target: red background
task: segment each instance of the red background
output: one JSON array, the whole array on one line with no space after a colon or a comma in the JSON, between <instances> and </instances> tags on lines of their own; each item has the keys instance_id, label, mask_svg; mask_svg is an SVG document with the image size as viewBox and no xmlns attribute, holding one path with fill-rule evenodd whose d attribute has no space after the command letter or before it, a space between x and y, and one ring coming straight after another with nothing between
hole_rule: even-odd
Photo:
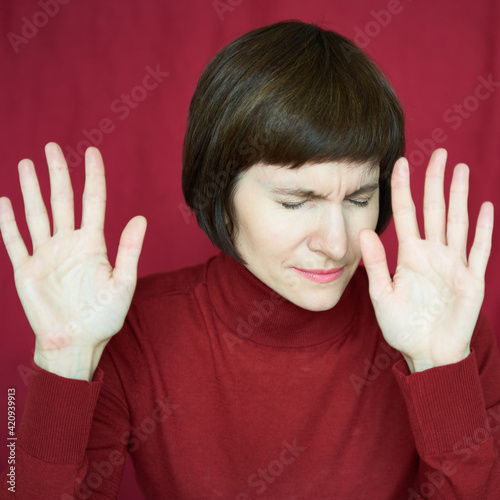
<instances>
[{"instance_id":1,"label":"red background","mask_svg":"<svg viewBox=\"0 0 500 500\"><path fill-rule=\"evenodd\" d=\"M425 165L432 149L438 146L449 149L447 187L451 178L451 167L462 161L471 167L470 224L473 229L482 200L499 201L500 170L499 163L500 88L479 91L480 101L474 95L482 77L500 81L500 8L494 0L459 1L365 0L333 0L283 1L251 0L129 1L125 2L60 0L18 0L1 5L0 147L1 169L0 196L8 196L12 201L22 235L30 248L17 172L17 162L26 157L34 160L48 209L50 192L43 147L49 141L57 141L66 152L85 148L85 130L91 133L105 160L108 189L108 206L105 232L110 258L113 263L121 231L129 219L138 213L148 218L148 228L139 267L139 276L204 261L217 251L183 208L181 188L181 150L189 102L201 71L216 51L236 37L256 27L291 18L317 23L355 39L375 60L395 87L407 114L407 151L412 167L412 185L420 222ZM0 307L2 330L0 405L0 436L6 436L6 415L7 387L16 387L19 424L26 390L26 369L33 354L34 338L17 297L11 265L3 244L0 253ZM500 273L499 234L496 230L487 276L484 310L500 334L499 292L494 279ZM80 222L84 172L82 155L72 154L70 164L76 203L76 223ZM126 465L120 500L140 498L130 464ZM149 66L170 74L153 90L139 90ZM397 253L397 242L392 223L383 238L393 272ZM0 470L6 466L6 446L0 446ZM123 94L133 94L132 106L120 102ZM105 133L95 132L104 119Z\"/></svg>"}]
</instances>

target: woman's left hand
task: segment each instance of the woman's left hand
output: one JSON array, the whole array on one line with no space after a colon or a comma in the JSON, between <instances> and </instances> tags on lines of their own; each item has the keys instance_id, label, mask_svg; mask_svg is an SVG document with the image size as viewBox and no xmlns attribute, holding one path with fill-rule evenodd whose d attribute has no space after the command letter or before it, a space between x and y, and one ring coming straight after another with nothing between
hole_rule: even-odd
<instances>
[{"instance_id":1,"label":"woman's left hand","mask_svg":"<svg viewBox=\"0 0 500 500\"><path fill-rule=\"evenodd\" d=\"M375 231L365 229L360 232L360 245L369 280L369 290L379 325L387 342L403 354L412 373L434 367L459 362L470 354L470 343L484 297L484 276L490 253L493 227L493 205L489 202L483 203L478 217L473 245L467 258L468 212L467 208L469 168L464 163L455 167L451 185L447 218L443 186L447 151L439 148L432 154L426 173L424 200L425 239L421 239L410 189L408 160L401 158L395 164L391 181L392 204L395 226L399 244L397 267L392 280L388 269L384 247Z\"/></svg>"}]
</instances>

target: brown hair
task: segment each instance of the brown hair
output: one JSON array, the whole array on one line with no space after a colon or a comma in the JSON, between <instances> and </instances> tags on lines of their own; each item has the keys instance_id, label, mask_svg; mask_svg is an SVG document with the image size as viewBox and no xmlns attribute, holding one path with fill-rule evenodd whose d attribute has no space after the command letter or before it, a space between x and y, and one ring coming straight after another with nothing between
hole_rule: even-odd
<instances>
[{"instance_id":1,"label":"brown hair","mask_svg":"<svg viewBox=\"0 0 500 500\"><path fill-rule=\"evenodd\" d=\"M314 163L343 161L356 164L369 162L380 166L379 216L376 228L378 235L384 230L392 216L390 178L395 161L405 153L403 109L391 85L369 57L345 37L332 31L298 21L285 21L256 29L235 40L218 52L204 70L191 101L183 152L182 190L187 204L195 214L200 227L218 248L243 263L232 242L235 222L233 196L241 173L257 163L296 168L310 162Z\"/></svg>"}]
</instances>

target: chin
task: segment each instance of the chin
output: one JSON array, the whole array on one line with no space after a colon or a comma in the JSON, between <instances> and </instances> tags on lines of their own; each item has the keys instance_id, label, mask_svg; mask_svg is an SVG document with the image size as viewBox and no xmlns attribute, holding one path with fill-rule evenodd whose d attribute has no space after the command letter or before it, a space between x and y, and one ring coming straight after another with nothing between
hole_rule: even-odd
<instances>
[{"instance_id":1,"label":"chin","mask_svg":"<svg viewBox=\"0 0 500 500\"><path fill-rule=\"evenodd\" d=\"M307 297L294 297L287 300L289 300L296 305L306 310L317 312L324 311L328 310L334 307L339 301L340 297L332 297L331 295L328 297L316 297L311 295Z\"/></svg>"}]
</instances>

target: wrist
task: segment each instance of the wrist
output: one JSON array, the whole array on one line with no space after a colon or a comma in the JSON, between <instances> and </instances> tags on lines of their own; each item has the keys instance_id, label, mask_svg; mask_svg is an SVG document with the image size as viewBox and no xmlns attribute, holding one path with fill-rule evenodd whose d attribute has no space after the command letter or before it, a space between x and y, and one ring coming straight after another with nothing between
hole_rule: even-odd
<instances>
[{"instance_id":1,"label":"wrist","mask_svg":"<svg viewBox=\"0 0 500 500\"><path fill-rule=\"evenodd\" d=\"M458 363L466 358L470 355L470 347L468 347L463 353L448 357L446 360L432 360L432 357L424 358L414 359L402 353L402 354L406 361L411 374L424 371L435 367Z\"/></svg>"},{"instance_id":2,"label":"wrist","mask_svg":"<svg viewBox=\"0 0 500 500\"><path fill-rule=\"evenodd\" d=\"M69 346L65 348L57 350L44 350L37 346L35 347L34 358L35 363L41 368L62 377L73 379L91 381L105 347L107 343L103 343L97 346Z\"/></svg>"}]
</instances>

